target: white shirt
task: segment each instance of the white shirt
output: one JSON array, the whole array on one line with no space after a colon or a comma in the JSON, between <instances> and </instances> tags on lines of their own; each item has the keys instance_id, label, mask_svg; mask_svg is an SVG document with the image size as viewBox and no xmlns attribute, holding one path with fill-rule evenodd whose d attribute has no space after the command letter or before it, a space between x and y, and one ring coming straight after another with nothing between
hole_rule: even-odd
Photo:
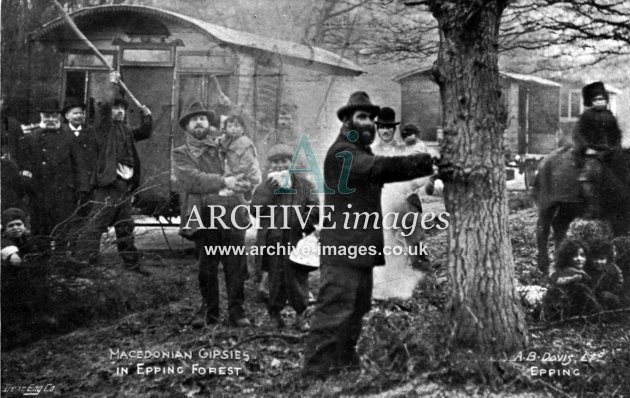
<instances>
[{"instance_id":1,"label":"white shirt","mask_svg":"<svg viewBox=\"0 0 630 398\"><path fill-rule=\"evenodd\" d=\"M69 124L69 126L72 132L74 133L75 137L78 137L81 131L82 131L82 127L80 124L79 126L75 128L72 124Z\"/></svg>"}]
</instances>

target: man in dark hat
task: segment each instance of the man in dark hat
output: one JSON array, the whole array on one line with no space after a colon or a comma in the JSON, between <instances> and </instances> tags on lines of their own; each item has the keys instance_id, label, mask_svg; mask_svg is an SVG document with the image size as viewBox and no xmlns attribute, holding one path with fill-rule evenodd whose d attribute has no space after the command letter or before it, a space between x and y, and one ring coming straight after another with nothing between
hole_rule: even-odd
<instances>
[{"instance_id":1,"label":"man in dark hat","mask_svg":"<svg viewBox=\"0 0 630 398\"><path fill-rule=\"evenodd\" d=\"M61 112L67 122L62 125L62 129L73 136L73 143L80 158L80 164L77 190L78 194L77 203L79 217L86 217L89 213L88 203L92 189L91 184L91 180L94 169L97 156L96 147L96 133L94 129L86 124L85 108L85 104L77 98L73 97L68 97L65 102Z\"/></svg>"},{"instance_id":2,"label":"man in dark hat","mask_svg":"<svg viewBox=\"0 0 630 398\"><path fill-rule=\"evenodd\" d=\"M131 202L135 189L139 187L141 166L135 142L147 139L151 136L153 124L150 110L145 106L140 107L141 113L141 125L133 130L126 122L127 101L119 96L110 101L106 102L101 112L102 118L100 125L96 128L97 144L97 153L94 172L91 177L91 184L94 188L93 197L93 205L86 224L79 235L79 258L86 258L89 263L97 263L101 235L109 226L113 225L116 233L118 253L122 259L125 269L144 274L148 274L140 265L140 253L134 244L134 222L132 216L132 206Z\"/></svg>"},{"instance_id":3,"label":"man in dark hat","mask_svg":"<svg viewBox=\"0 0 630 398\"><path fill-rule=\"evenodd\" d=\"M372 104L366 92L354 92L347 103L336 112L343 124L338 137L328 151L324 163L324 176L327 186L336 188L334 193L325 195L326 213L320 237L324 250L321 257L320 284L316 310L313 315L310 332L306 345L304 374L324 375L334 369L357 368L360 363L355 349L362 327L362 317L370 310L373 284L373 266L384 264L381 204L381 190L384 183L403 181L432 174L433 169L431 156L427 154L383 157L374 155L370 148L376 135L374 121L381 108ZM369 215L367 219L361 218L348 222L346 212Z\"/></svg>"},{"instance_id":4,"label":"man in dark hat","mask_svg":"<svg viewBox=\"0 0 630 398\"><path fill-rule=\"evenodd\" d=\"M395 138L395 134L397 127L401 122L396 121L396 113L391 107L382 107L375 121L376 126L377 136L372 147L373 152L377 155L387 156L400 154L400 145Z\"/></svg>"},{"instance_id":5,"label":"man in dark hat","mask_svg":"<svg viewBox=\"0 0 630 398\"><path fill-rule=\"evenodd\" d=\"M20 158L20 173L30 187L32 212L32 234L52 237L59 242L56 246L61 249L64 245L64 236L68 225L67 221L75 209L77 188L79 179L80 159L72 140L72 135L61 128L61 119L59 103L55 98L48 98L39 103L37 109L40 114L40 126L23 138L20 144L22 154Z\"/></svg>"},{"instance_id":6,"label":"man in dark hat","mask_svg":"<svg viewBox=\"0 0 630 398\"><path fill-rule=\"evenodd\" d=\"M586 212L593 216L597 215L598 209L601 174L601 164L599 160L601 154L613 148L619 148L621 144L621 131L614 115L607 109L609 97L604 84L600 82L594 82L583 87L582 92L584 106L589 107L581 114L573 132L574 147L573 152L576 157L576 166L581 169L579 178L581 183L582 192L587 204Z\"/></svg>"},{"instance_id":7,"label":"man in dark hat","mask_svg":"<svg viewBox=\"0 0 630 398\"><path fill-rule=\"evenodd\" d=\"M247 269L244 255L234 253L224 254L208 252L213 248L232 246L243 247L245 243L245 231L243 227L249 224L249 218L244 208L237 207L245 203L243 192L248 189L249 182L237 176L225 176L225 161L220 150L218 137L212 136L210 127L216 116L210 111L206 110L200 102L194 102L178 122L186 134L186 144L172 150L171 154L173 175L180 193L181 213L180 235L195 241L199 262L199 286L205 306L204 321L206 326L217 324L220 318L218 269L221 262L225 276L230 324L240 327L251 325L244 311L244 283L247 277ZM218 206L225 211L222 221L217 223L216 228L208 229L211 215L209 206ZM229 195L223 196L218 193L225 188L230 191Z\"/></svg>"}]
</instances>

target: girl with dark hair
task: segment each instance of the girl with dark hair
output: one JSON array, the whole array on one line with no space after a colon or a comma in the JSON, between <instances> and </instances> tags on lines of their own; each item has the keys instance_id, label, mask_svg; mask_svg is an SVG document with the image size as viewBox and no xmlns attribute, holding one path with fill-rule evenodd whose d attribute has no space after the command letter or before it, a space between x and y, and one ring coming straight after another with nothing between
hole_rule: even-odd
<instances>
[{"instance_id":1,"label":"girl with dark hair","mask_svg":"<svg viewBox=\"0 0 630 398\"><path fill-rule=\"evenodd\" d=\"M245 199L250 199L252 190L262 181L261 172L254 143L247 135L246 124L242 116L233 114L228 117L225 122L225 132L224 139L221 146L226 159L224 176L240 176L250 184L249 192L244 193ZM222 196L228 196L232 194L229 190L225 189L218 193Z\"/></svg>"},{"instance_id":2,"label":"girl with dark hair","mask_svg":"<svg viewBox=\"0 0 630 398\"><path fill-rule=\"evenodd\" d=\"M581 240L565 240L559 247L556 254L555 270L550 276L551 284L543 301L543 309L541 317L545 320L555 320L597 311L601 309L590 286L591 278L584 270L587 262L588 248Z\"/></svg>"}]
</instances>

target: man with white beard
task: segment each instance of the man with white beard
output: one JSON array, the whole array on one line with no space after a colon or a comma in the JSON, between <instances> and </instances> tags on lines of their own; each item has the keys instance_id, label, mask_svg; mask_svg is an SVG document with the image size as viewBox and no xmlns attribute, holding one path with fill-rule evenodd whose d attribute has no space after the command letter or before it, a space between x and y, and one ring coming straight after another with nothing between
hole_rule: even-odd
<instances>
[{"instance_id":1,"label":"man with white beard","mask_svg":"<svg viewBox=\"0 0 630 398\"><path fill-rule=\"evenodd\" d=\"M31 225L33 235L52 237L54 231L56 240L63 239L63 224L73 213L76 203L80 164L80 160L73 142L73 137L71 133L61 129L61 118L59 102L54 98L48 98L39 103L37 110L40 115L40 122L38 127L30 133L25 135L20 144L21 154L19 159L20 175L25 183L30 185L32 194L30 202L32 206L32 216Z\"/></svg>"}]
</instances>

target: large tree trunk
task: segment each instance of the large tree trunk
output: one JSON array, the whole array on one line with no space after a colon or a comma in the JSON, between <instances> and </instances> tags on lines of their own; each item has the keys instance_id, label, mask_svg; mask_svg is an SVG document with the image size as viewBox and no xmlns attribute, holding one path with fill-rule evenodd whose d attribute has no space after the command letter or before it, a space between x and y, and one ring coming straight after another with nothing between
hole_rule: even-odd
<instances>
[{"instance_id":1,"label":"large tree trunk","mask_svg":"<svg viewBox=\"0 0 630 398\"><path fill-rule=\"evenodd\" d=\"M522 309L516 297L514 265L509 236L507 197L504 164L504 132L506 116L499 83L497 44L501 14L506 1L454 0L430 2L430 9L438 21L440 32L440 46L438 58L434 67L434 74L440 87L444 119L445 142L442 149L445 158L463 169L446 187L445 196L446 208L450 215L448 262L453 283L450 311L452 330L452 342L455 347L469 348L479 353L501 356L521 348L526 344L527 335Z\"/></svg>"}]
</instances>

